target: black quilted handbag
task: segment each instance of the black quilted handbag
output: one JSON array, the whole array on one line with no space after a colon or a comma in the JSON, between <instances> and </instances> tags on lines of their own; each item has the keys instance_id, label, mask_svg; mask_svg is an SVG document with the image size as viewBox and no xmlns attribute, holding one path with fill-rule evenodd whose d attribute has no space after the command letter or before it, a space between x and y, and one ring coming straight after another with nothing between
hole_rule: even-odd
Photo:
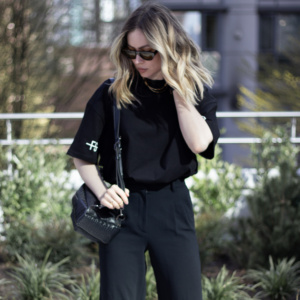
<instances>
[{"instance_id":1,"label":"black quilted handbag","mask_svg":"<svg viewBox=\"0 0 300 300\"><path fill-rule=\"evenodd\" d=\"M123 209L117 210L111 210L104 206L100 205L99 201L90 189L84 183L77 191L72 198L72 210L71 217L73 224L74 230L80 233L91 240L95 242L109 243L109 242L121 229L123 219L124 221ZM123 177L121 151L121 146L119 133L120 119L120 111L116 106L115 100L114 98L113 111L114 119L115 141L114 145L116 156L116 179L118 186L125 190L125 187Z\"/></svg>"}]
</instances>

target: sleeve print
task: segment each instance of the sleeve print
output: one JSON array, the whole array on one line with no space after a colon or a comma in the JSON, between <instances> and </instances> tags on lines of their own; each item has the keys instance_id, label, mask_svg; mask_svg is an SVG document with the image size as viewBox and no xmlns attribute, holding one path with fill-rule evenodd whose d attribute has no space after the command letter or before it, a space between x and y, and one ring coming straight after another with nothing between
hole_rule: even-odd
<instances>
[{"instance_id":1,"label":"sleeve print","mask_svg":"<svg viewBox=\"0 0 300 300\"><path fill-rule=\"evenodd\" d=\"M83 118L81 122L80 126L75 136L74 140L67 153L69 155L73 157L81 159L91 163L97 163L98 157L99 147L98 143L104 126L105 120L105 94L103 84L94 94L87 103Z\"/></svg>"}]
</instances>

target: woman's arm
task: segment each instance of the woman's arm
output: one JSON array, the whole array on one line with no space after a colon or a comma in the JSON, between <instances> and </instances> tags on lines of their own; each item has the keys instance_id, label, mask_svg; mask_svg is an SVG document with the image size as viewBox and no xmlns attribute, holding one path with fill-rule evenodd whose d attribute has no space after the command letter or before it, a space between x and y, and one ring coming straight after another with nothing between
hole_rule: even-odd
<instances>
[{"instance_id":1,"label":"woman's arm","mask_svg":"<svg viewBox=\"0 0 300 300\"><path fill-rule=\"evenodd\" d=\"M123 208L124 204L128 204L129 191L126 188L125 192L120 188L116 185L112 185L110 188L107 188L100 177L100 176L95 165L79 159L74 158L74 162L75 166L79 173L81 177L86 184L96 196L99 200L101 204L111 209L118 209Z\"/></svg>"},{"instance_id":2,"label":"woman's arm","mask_svg":"<svg viewBox=\"0 0 300 300\"><path fill-rule=\"evenodd\" d=\"M202 152L206 150L209 145L213 140L213 136L211 131L205 120L193 105L184 101L178 94L174 89L173 94L176 107L178 118L181 131L186 143L191 150L193 152L197 154Z\"/></svg>"}]
</instances>

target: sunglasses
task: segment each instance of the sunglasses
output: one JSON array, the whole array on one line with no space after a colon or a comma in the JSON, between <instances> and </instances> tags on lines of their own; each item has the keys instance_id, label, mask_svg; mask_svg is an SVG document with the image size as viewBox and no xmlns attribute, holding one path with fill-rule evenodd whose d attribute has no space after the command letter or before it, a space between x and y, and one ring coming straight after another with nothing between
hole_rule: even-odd
<instances>
[{"instance_id":1,"label":"sunglasses","mask_svg":"<svg viewBox=\"0 0 300 300\"><path fill-rule=\"evenodd\" d=\"M144 60L148 60L149 61L153 59L154 57L158 52L156 49L154 52L148 51L139 51L127 49L123 49L122 52L127 58L131 59L135 59L137 54L138 55Z\"/></svg>"}]
</instances>

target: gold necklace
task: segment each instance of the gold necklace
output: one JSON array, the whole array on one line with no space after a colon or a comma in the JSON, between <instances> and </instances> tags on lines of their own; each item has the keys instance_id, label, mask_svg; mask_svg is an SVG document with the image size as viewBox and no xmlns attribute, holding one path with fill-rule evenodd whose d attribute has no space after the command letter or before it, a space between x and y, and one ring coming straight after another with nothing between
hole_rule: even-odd
<instances>
[{"instance_id":1,"label":"gold necklace","mask_svg":"<svg viewBox=\"0 0 300 300\"><path fill-rule=\"evenodd\" d=\"M144 81L145 85L153 92L156 93L160 93L164 92L164 91L168 85L167 84L166 82L163 86L164 87L158 88L154 88L150 86L145 78L144 77Z\"/></svg>"}]
</instances>

